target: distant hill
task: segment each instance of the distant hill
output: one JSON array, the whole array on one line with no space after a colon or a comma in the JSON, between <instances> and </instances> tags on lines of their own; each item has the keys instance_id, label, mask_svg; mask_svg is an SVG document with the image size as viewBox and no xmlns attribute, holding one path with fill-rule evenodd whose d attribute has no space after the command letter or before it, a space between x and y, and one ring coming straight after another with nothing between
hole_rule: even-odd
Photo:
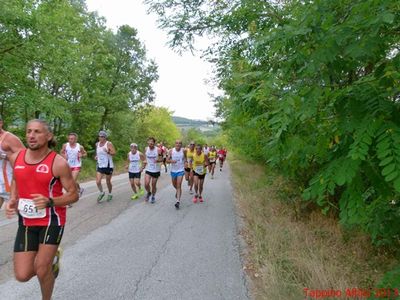
<instances>
[{"instance_id":1,"label":"distant hill","mask_svg":"<svg viewBox=\"0 0 400 300\"><path fill-rule=\"evenodd\" d=\"M205 126L209 125L207 121L199 120L195 120L182 117L174 116L172 118L175 124L179 127L192 127Z\"/></svg>"},{"instance_id":2,"label":"distant hill","mask_svg":"<svg viewBox=\"0 0 400 300\"><path fill-rule=\"evenodd\" d=\"M214 131L220 128L219 127L216 123L214 125L207 121L190 119L182 117L176 116L172 116L173 121L177 126L178 128L183 129L196 128L203 132L206 131Z\"/></svg>"}]
</instances>

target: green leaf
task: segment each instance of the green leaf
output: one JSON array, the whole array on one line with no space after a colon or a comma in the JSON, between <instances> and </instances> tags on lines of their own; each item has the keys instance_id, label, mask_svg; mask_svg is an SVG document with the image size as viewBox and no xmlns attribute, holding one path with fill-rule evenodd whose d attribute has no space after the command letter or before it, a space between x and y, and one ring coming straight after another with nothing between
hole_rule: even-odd
<instances>
[{"instance_id":1,"label":"green leaf","mask_svg":"<svg viewBox=\"0 0 400 300\"><path fill-rule=\"evenodd\" d=\"M392 153L392 149L389 149L381 151L379 148L377 153L378 155L379 160L380 159L384 159L387 156Z\"/></svg>"},{"instance_id":2,"label":"green leaf","mask_svg":"<svg viewBox=\"0 0 400 300\"><path fill-rule=\"evenodd\" d=\"M383 167L384 166L385 166L389 163L393 161L394 157L392 156L390 156L386 158L380 162L379 166Z\"/></svg>"},{"instance_id":3,"label":"green leaf","mask_svg":"<svg viewBox=\"0 0 400 300\"><path fill-rule=\"evenodd\" d=\"M394 179L398 176L398 172L396 171L394 171L394 172L385 177L385 180L388 182L392 181Z\"/></svg>"},{"instance_id":4,"label":"green leaf","mask_svg":"<svg viewBox=\"0 0 400 300\"><path fill-rule=\"evenodd\" d=\"M382 175L385 176L386 176L394 171L396 166L393 162L392 164L387 165L382 171Z\"/></svg>"},{"instance_id":5,"label":"green leaf","mask_svg":"<svg viewBox=\"0 0 400 300\"><path fill-rule=\"evenodd\" d=\"M392 24L394 20L395 16L394 14L390 13L385 13L382 17L382 21L389 24Z\"/></svg>"},{"instance_id":6,"label":"green leaf","mask_svg":"<svg viewBox=\"0 0 400 300\"><path fill-rule=\"evenodd\" d=\"M399 192L400 192L400 177L398 178L394 181L394 187L398 193Z\"/></svg>"},{"instance_id":7,"label":"green leaf","mask_svg":"<svg viewBox=\"0 0 400 300\"><path fill-rule=\"evenodd\" d=\"M346 180L346 174L343 172L338 172L335 177L337 185L341 186L345 184Z\"/></svg>"}]
</instances>

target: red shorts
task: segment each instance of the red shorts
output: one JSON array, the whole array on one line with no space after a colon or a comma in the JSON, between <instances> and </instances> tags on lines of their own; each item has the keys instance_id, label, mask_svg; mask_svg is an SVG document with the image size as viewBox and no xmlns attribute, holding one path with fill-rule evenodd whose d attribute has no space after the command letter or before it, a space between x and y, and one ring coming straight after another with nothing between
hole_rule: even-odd
<instances>
[{"instance_id":1,"label":"red shorts","mask_svg":"<svg viewBox=\"0 0 400 300\"><path fill-rule=\"evenodd\" d=\"M73 171L80 171L81 169L81 167L70 167L70 170Z\"/></svg>"},{"instance_id":2,"label":"red shorts","mask_svg":"<svg viewBox=\"0 0 400 300\"><path fill-rule=\"evenodd\" d=\"M223 162L225 158L222 156L218 158L220 159L219 160Z\"/></svg>"}]
</instances>

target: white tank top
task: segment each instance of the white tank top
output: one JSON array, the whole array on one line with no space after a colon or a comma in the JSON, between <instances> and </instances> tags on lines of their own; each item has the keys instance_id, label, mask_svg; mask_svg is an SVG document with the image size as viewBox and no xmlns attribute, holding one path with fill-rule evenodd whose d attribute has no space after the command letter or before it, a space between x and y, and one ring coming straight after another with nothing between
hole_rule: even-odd
<instances>
[{"instance_id":1,"label":"white tank top","mask_svg":"<svg viewBox=\"0 0 400 300\"><path fill-rule=\"evenodd\" d=\"M112 157L111 155L107 153L107 146L109 142L107 140L106 143L102 146L100 146L100 143L97 143L96 147L97 163L99 168L112 168L114 167Z\"/></svg>"},{"instance_id":2,"label":"white tank top","mask_svg":"<svg viewBox=\"0 0 400 300\"><path fill-rule=\"evenodd\" d=\"M6 158L7 152L2 149L1 145L5 137L8 133L9 132L5 132L0 142L0 157L1 155L0 164L0 193L10 193L10 188L12 177L13 171L9 161Z\"/></svg>"},{"instance_id":3,"label":"white tank top","mask_svg":"<svg viewBox=\"0 0 400 300\"><path fill-rule=\"evenodd\" d=\"M208 146L207 148L205 147L203 148L203 152L205 155L209 155L208 154L210 150L210 149Z\"/></svg>"},{"instance_id":4,"label":"white tank top","mask_svg":"<svg viewBox=\"0 0 400 300\"><path fill-rule=\"evenodd\" d=\"M129 166L128 171L131 173L139 173L140 171L141 164L139 151L138 151L134 154L133 155L131 151L128 153L129 159Z\"/></svg>"},{"instance_id":5,"label":"white tank top","mask_svg":"<svg viewBox=\"0 0 400 300\"><path fill-rule=\"evenodd\" d=\"M175 160L177 162L171 164L171 172L180 172L184 171L184 152L182 148L178 151L174 148L173 147L172 152L171 160Z\"/></svg>"},{"instance_id":6,"label":"white tank top","mask_svg":"<svg viewBox=\"0 0 400 300\"><path fill-rule=\"evenodd\" d=\"M69 143L67 143L66 146L65 150L67 158L67 161L70 167L81 167L82 163L80 158L79 155L81 147L79 143L76 143L75 147L73 148L71 147Z\"/></svg>"},{"instance_id":7,"label":"white tank top","mask_svg":"<svg viewBox=\"0 0 400 300\"><path fill-rule=\"evenodd\" d=\"M156 146L152 151L148 146L145 153L147 162L146 167L146 171L154 173L162 171L161 170L161 166L158 162L157 164L158 154L158 149Z\"/></svg>"}]
</instances>

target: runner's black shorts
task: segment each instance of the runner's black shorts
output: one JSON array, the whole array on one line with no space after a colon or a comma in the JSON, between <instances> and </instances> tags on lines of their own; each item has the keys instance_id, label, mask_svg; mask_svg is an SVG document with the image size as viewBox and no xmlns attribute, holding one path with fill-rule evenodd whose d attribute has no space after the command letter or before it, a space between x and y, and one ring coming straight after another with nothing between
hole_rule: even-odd
<instances>
[{"instance_id":1,"label":"runner's black shorts","mask_svg":"<svg viewBox=\"0 0 400 300\"><path fill-rule=\"evenodd\" d=\"M161 177L160 176L160 172L152 172L146 171L146 175L147 174L152 177L155 178Z\"/></svg>"},{"instance_id":2,"label":"runner's black shorts","mask_svg":"<svg viewBox=\"0 0 400 300\"><path fill-rule=\"evenodd\" d=\"M97 172L101 173L102 174L108 175L112 175L113 171L113 168L107 167L103 168L97 167Z\"/></svg>"},{"instance_id":3,"label":"runner's black shorts","mask_svg":"<svg viewBox=\"0 0 400 300\"><path fill-rule=\"evenodd\" d=\"M63 234L64 230L64 226L51 225L49 226L29 226L19 225L15 241L14 248L14 252L38 251L39 247L39 244L58 245L60 244Z\"/></svg>"},{"instance_id":4,"label":"runner's black shorts","mask_svg":"<svg viewBox=\"0 0 400 300\"><path fill-rule=\"evenodd\" d=\"M185 172L190 172L191 170L191 168L184 168Z\"/></svg>"},{"instance_id":5,"label":"runner's black shorts","mask_svg":"<svg viewBox=\"0 0 400 300\"><path fill-rule=\"evenodd\" d=\"M193 176L196 176L200 179L204 179L206 174L203 174L201 175L195 172L193 172Z\"/></svg>"},{"instance_id":6,"label":"runner's black shorts","mask_svg":"<svg viewBox=\"0 0 400 300\"><path fill-rule=\"evenodd\" d=\"M141 177L141 172L134 173L130 172L128 172L129 174L129 179L133 179L136 178L140 179Z\"/></svg>"}]
</instances>

